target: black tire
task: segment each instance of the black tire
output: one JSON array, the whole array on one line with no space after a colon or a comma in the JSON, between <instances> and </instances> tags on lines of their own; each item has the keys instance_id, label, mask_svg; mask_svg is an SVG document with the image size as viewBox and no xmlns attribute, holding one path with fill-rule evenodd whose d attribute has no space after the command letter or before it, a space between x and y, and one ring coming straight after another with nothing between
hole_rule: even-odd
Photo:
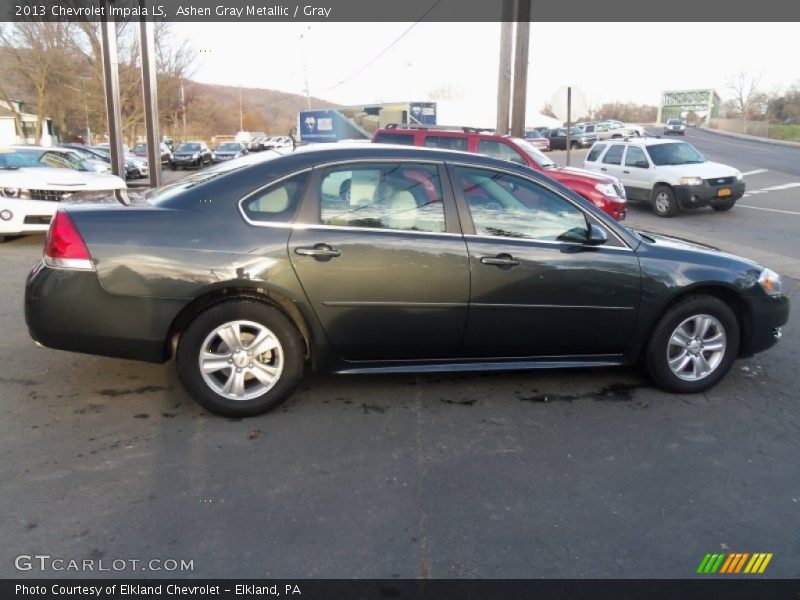
<instances>
[{"instance_id":1,"label":"black tire","mask_svg":"<svg viewBox=\"0 0 800 600\"><path fill-rule=\"evenodd\" d=\"M721 212L731 210L735 206L736 200L731 199L720 202L711 205L712 209L716 211Z\"/></svg>"},{"instance_id":2,"label":"black tire","mask_svg":"<svg viewBox=\"0 0 800 600\"><path fill-rule=\"evenodd\" d=\"M673 217L679 212L679 208L675 194L673 189L666 185L659 185L654 188L651 201L655 214L660 217L667 218Z\"/></svg>"},{"instance_id":3,"label":"black tire","mask_svg":"<svg viewBox=\"0 0 800 600\"><path fill-rule=\"evenodd\" d=\"M580 146L579 145L577 142L571 142L570 145L571 150L578 150Z\"/></svg>"},{"instance_id":4,"label":"black tire","mask_svg":"<svg viewBox=\"0 0 800 600\"><path fill-rule=\"evenodd\" d=\"M259 415L274 409L290 396L302 378L305 364L305 345L299 332L288 318L279 310L272 306L254 299L240 299L227 301L214 305L196 316L181 336L176 355L176 366L182 383L189 394L202 406L211 412L224 416L238 418ZM270 330L279 343L282 354L282 371L274 385L256 398L237 400L227 398L216 391L206 382L200 368L199 357L205 340L217 327L238 320L254 322ZM256 383L251 375L251 383Z\"/></svg>"},{"instance_id":5,"label":"black tire","mask_svg":"<svg viewBox=\"0 0 800 600\"><path fill-rule=\"evenodd\" d=\"M712 296L699 295L687 297L670 307L661 318L653 331L646 348L645 363L648 373L657 386L665 390L678 393L695 393L704 391L716 385L729 371L738 354L740 335L739 323L732 309L724 301ZM687 381L677 376L669 366L669 352L668 343L673 333L680 324L695 315L709 315L718 320L722 325L726 339L726 346L722 358L713 370L701 379L693 381Z\"/></svg>"}]
</instances>

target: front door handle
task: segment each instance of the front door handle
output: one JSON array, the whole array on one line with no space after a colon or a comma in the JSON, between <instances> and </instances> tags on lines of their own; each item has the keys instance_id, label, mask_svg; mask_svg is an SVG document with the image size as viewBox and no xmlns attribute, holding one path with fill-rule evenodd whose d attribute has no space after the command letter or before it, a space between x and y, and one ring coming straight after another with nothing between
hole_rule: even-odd
<instances>
[{"instance_id":1,"label":"front door handle","mask_svg":"<svg viewBox=\"0 0 800 600\"><path fill-rule=\"evenodd\" d=\"M629 174L631 172L628 170L623 170L624 175L625 174Z\"/></svg>"},{"instance_id":2,"label":"front door handle","mask_svg":"<svg viewBox=\"0 0 800 600\"><path fill-rule=\"evenodd\" d=\"M508 254L498 254L497 256L491 257L483 257L480 259L482 264L491 265L501 267L513 267L519 265L520 261Z\"/></svg>"},{"instance_id":3,"label":"front door handle","mask_svg":"<svg viewBox=\"0 0 800 600\"><path fill-rule=\"evenodd\" d=\"M607 168L603 167L601 167L602 172L603 171L607 171Z\"/></svg>"},{"instance_id":4,"label":"front door handle","mask_svg":"<svg viewBox=\"0 0 800 600\"><path fill-rule=\"evenodd\" d=\"M326 244L317 244L312 247L299 247L294 250L296 254L304 256L310 256L322 260L341 256L341 251L333 248Z\"/></svg>"}]
</instances>

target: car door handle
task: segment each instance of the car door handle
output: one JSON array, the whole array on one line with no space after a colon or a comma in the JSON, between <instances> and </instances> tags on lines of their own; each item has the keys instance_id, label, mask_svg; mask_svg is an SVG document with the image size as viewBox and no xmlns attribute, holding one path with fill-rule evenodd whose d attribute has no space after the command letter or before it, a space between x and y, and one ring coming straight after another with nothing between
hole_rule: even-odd
<instances>
[{"instance_id":1,"label":"car door handle","mask_svg":"<svg viewBox=\"0 0 800 600\"><path fill-rule=\"evenodd\" d=\"M628 170L623 170L623 172L622 170L623 174L628 174L631 172Z\"/></svg>"},{"instance_id":2,"label":"car door handle","mask_svg":"<svg viewBox=\"0 0 800 600\"><path fill-rule=\"evenodd\" d=\"M310 256L319 259L332 258L341 256L341 251L333 248L325 244L318 244L313 247L299 247L294 250L296 254L304 256Z\"/></svg>"},{"instance_id":3,"label":"car door handle","mask_svg":"<svg viewBox=\"0 0 800 600\"><path fill-rule=\"evenodd\" d=\"M491 265L501 267L511 267L519 265L520 261L508 254L500 254L493 257L483 257L480 259L482 264Z\"/></svg>"},{"instance_id":4,"label":"car door handle","mask_svg":"<svg viewBox=\"0 0 800 600\"><path fill-rule=\"evenodd\" d=\"M603 171L607 171L607 168L603 167L601 167L602 172Z\"/></svg>"}]
</instances>

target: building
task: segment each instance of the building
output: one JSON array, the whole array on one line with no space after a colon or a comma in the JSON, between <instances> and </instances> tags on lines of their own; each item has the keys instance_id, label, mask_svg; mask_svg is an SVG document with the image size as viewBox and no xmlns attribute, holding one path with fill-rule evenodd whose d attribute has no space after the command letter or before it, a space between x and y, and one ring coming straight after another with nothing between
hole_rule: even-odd
<instances>
[{"instance_id":1,"label":"building","mask_svg":"<svg viewBox=\"0 0 800 600\"><path fill-rule=\"evenodd\" d=\"M684 118L691 112L696 114L701 123L707 123L709 119L718 117L721 104L720 96L712 89L703 89L699 90L683 90L663 91L658 109L657 122L663 123L672 118Z\"/></svg>"},{"instance_id":2,"label":"building","mask_svg":"<svg viewBox=\"0 0 800 600\"><path fill-rule=\"evenodd\" d=\"M24 112L24 104L19 101L11 101L11 104L0 100L0 145L21 144L32 144L36 142L36 131L37 115ZM46 117L43 123L40 144L46 146L52 145L57 141L53 128L52 119ZM14 119L14 112L20 113L23 136L18 134Z\"/></svg>"}]
</instances>

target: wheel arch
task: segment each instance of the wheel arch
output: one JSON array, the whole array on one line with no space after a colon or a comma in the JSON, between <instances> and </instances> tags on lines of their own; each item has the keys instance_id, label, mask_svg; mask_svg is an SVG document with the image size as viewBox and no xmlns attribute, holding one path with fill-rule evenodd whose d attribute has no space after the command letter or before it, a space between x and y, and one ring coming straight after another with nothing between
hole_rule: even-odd
<instances>
[{"instance_id":1,"label":"wheel arch","mask_svg":"<svg viewBox=\"0 0 800 600\"><path fill-rule=\"evenodd\" d=\"M308 318L292 299L287 295L267 286L254 286L232 285L227 287L215 288L204 292L192 300L176 315L172 322L166 339L164 352L167 359L174 357L180 336L196 316L214 305L231 300L244 299L259 301L274 307L282 312L298 330L304 342L306 350L306 359L311 361L313 333Z\"/></svg>"},{"instance_id":2,"label":"wheel arch","mask_svg":"<svg viewBox=\"0 0 800 600\"><path fill-rule=\"evenodd\" d=\"M724 302L733 312L736 317L739 326L740 334L739 355L744 347L746 348L750 333L751 313L750 308L740 293L732 285L721 282L703 282L691 285L675 292L660 308L657 313L657 317L650 323L640 350L640 355L644 352L661 317L673 306L691 296L712 296Z\"/></svg>"}]
</instances>

